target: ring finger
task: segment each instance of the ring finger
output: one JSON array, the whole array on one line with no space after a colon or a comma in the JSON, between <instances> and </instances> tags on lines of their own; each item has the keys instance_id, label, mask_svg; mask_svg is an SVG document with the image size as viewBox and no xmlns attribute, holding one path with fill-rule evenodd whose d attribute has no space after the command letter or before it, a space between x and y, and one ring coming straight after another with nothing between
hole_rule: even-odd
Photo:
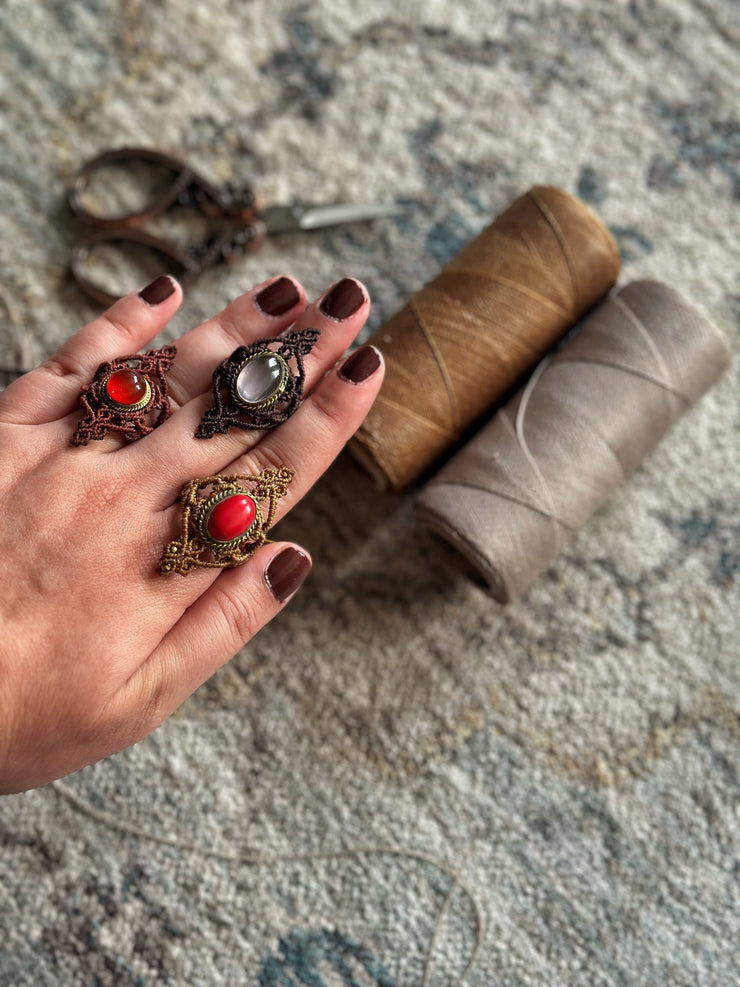
<instances>
[{"instance_id":1,"label":"ring finger","mask_svg":"<svg viewBox=\"0 0 740 987\"><path fill-rule=\"evenodd\" d=\"M159 492L169 503L173 487L180 488L185 481L197 475L209 475L220 471L235 457L251 448L264 437L263 431L235 429L206 440L193 440L193 435L204 411L212 402L212 397L201 392L144 442L125 451L138 473L155 477ZM308 394L346 350L364 323L369 309L369 298L363 286L353 279L346 278L334 285L306 310L295 323L294 329L313 327L320 331L319 339L305 361L305 387ZM201 371L206 381L210 380L214 367L207 364ZM166 476L170 481L170 489L163 489L162 481Z\"/></svg>"},{"instance_id":2,"label":"ring finger","mask_svg":"<svg viewBox=\"0 0 740 987\"><path fill-rule=\"evenodd\" d=\"M243 295L217 315L183 336L177 344L178 356L168 378L172 400L179 406L209 390L214 369L238 347L249 344L263 337L277 336L293 323L296 330L312 327L317 329L326 337L319 340L307 363L324 365L330 356L329 366L343 353L357 332L357 319L366 317L369 304L367 292L355 279L345 278L335 284L312 305L305 309L305 293L302 287L288 277L282 277Z\"/></svg>"},{"instance_id":3,"label":"ring finger","mask_svg":"<svg viewBox=\"0 0 740 987\"><path fill-rule=\"evenodd\" d=\"M179 407L208 389L213 370L232 351L261 337L276 336L290 325L305 307L305 291L299 283L290 278L283 276L263 283L241 295L219 313L185 334L177 342L177 359L168 375L168 387L172 403Z\"/></svg>"}]
</instances>

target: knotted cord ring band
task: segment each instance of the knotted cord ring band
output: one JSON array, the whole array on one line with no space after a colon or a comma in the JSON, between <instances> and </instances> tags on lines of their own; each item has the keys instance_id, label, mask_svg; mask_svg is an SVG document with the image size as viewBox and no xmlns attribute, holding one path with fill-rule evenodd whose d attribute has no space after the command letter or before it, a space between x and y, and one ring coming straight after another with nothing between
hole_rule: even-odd
<instances>
[{"instance_id":1,"label":"knotted cord ring band","mask_svg":"<svg viewBox=\"0 0 740 987\"><path fill-rule=\"evenodd\" d=\"M173 362L176 352L175 346L166 346L158 350L151 350L142 355L122 357L100 364L90 384L82 386L79 402L84 415L78 424L71 441L74 446L86 445L91 440L101 440L111 431L130 441L134 441L146 435L165 421L170 415L166 374Z\"/></svg>"},{"instance_id":2,"label":"knotted cord ring band","mask_svg":"<svg viewBox=\"0 0 740 987\"><path fill-rule=\"evenodd\" d=\"M192 480L183 487L180 496L182 508L180 537L168 543L159 562L159 571L165 574L176 572L184 575L196 568L219 568L239 566L248 561L267 540L267 533L274 520L278 499L284 496L294 475L293 471L285 467L276 468L267 467L257 475L224 475Z\"/></svg>"},{"instance_id":3,"label":"knotted cord ring band","mask_svg":"<svg viewBox=\"0 0 740 987\"><path fill-rule=\"evenodd\" d=\"M206 411L194 434L199 438L209 438L218 433L225 433L231 428L236 427L248 430L274 427L287 420L301 403L305 378L303 359L312 349L320 334L316 329L293 330L282 337L261 339L250 345L240 347L218 366L213 374L213 407Z\"/></svg>"}]
</instances>

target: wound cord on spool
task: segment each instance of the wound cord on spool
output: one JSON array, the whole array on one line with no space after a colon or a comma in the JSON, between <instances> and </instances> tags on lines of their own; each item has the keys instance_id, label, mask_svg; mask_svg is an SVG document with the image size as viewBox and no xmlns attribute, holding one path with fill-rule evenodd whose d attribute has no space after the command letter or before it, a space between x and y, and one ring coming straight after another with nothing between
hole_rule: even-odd
<instances>
[{"instance_id":1,"label":"wound cord on spool","mask_svg":"<svg viewBox=\"0 0 740 987\"><path fill-rule=\"evenodd\" d=\"M385 382L370 413L349 448L382 484L400 490L417 480L458 442L468 429L490 410L614 284L620 267L616 246L603 224L580 201L557 189L537 186L522 196L455 256L435 277L373 335L371 341L382 351L386 364Z\"/></svg>"},{"instance_id":2,"label":"wound cord on spool","mask_svg":"<svg viewBox=\"0 0 740 987\"><path fill-rule=\"evenodd\" d=\"M506 603L522 594L557 553L570 532L576 530L634 470L674 422L709 388L730 361L728 347L716 328L674 290L657 282L645 281L629 284L585 320L578 333L556 354L541 362L525 387L446 464L421 491L414 508L418 520L447 539L480 570L497 598Z\"/></svg>"}]
</instances>

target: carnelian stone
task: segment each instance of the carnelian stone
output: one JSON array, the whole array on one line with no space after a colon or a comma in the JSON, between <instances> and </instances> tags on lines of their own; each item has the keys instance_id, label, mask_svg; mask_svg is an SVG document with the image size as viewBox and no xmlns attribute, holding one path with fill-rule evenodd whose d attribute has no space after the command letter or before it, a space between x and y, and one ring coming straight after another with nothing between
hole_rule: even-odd
<instances>
[{"instance_id":1,"label":"carnelian stone","mask_svg":"<svg viewBox=\"0 0 740 987\"><path fill-rule=\"evenodd\" d=\"M146 397L148 384L145 377L130 367L124 367L112 373L105 382L105 393L113 401L119 404L129 406L135 405Z\"/></svg>"},{"instance_id":2,"label":"carnelian stone","mask_svg":"<svg viewBox=\"0 0 740 987\"><path fill-rule=\"evenodd\" d=\"M207 519L206 529L210 537L219 542L229 542L247 533L255 518L256 512L256 506L252 498L245 494L234 494L228 496L216 503Z\"/></svg>"}]
</instances>

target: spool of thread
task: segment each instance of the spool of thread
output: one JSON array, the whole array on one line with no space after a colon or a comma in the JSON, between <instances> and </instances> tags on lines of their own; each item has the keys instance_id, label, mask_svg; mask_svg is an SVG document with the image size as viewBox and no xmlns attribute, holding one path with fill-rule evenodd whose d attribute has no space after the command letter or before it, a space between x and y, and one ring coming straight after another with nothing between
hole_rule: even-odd
<instances>
[{"instance_id":1,"label":"spool of thread","mask_svg":"<svg viewBox=\"0 0 740 987\"><path fill-rule=\"evenodd\" d=\"M568 329L614 285L620 268L616 245L599 219L582 202L553 187L535 187L518 199L472 241L370 339L385 355L386 373L382 389L362 427L350 444L350 450L382 486L399 490L416 481L461 439L462 435L521 379Z\"/></svg>"},{"instance_id":2,"label":"spool of thread","mask_svg":"<svg viewBox=\"0 0 740 987\"><path fill-rule=\"evenodd\" d=\"M508 603L524 593L560 550L569 532L579 528L655 446L671 425L711 386L729 363L729 348L716 328L674 290L655 281L633 282L601 305L585 322L579 332L556 354L540 363L527 384L422 490L414 506L419 523L439 533L464 555L483 576L497 600Z\"/></svg>"}]
</instances>

